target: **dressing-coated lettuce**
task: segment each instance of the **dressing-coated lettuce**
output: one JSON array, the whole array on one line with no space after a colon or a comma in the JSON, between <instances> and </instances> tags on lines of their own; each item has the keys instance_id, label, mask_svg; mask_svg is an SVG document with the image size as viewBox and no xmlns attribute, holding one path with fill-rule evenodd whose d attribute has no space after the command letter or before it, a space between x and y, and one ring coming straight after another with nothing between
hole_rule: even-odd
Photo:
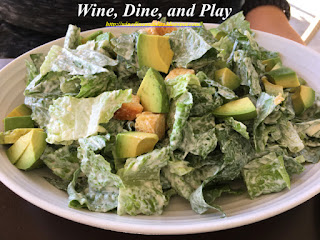
<instances>
[{"instance_id":1,"label":"dressing-coated lettuce","mask_svg":"<svg viewBox=\"0 0 320 240\"><path fill-rule=\"evenodd\" d=\"M47 128L47 142L52 143L63 143L68 141L77 140L80 138L84 138L101 132L105 132L105 129L98 124L103 123L107 123L113 116L114 112L120 108L122 103L131 102L131 90L117 90L110 92L105 92L94 98L76 98L67 96L59 98L53 101L53 103L49 108L50 119Z\"/></svg>"},{"instance_id":2,"label":"dressing-coated lettuce","mask_svg":"<svg viewBox=\"0 0 320 240\"><path fill-rule=\"evenodd\" d=\"M98 136L94 136L89 138L79 139L80 146L78 149L78 156L81 161L80 169L75 172L72 180L68 187L69 201L69 206L71 207L78 208L85 207L92 211L101 212L107 212L117 207L118 203L119 188L123 185L121 178L117 175L112 173L110 163L104 159L104 157L96 152L106 146L109 137Z\"/></svg>"},{"instance_id":3,"label":"dressing-coated lettuce","mask_svg":"<svg viewBox=\"0 0 320 240\"><path fill-rule=\"evenodd\" d=\"M166 147L161 149L157 149L149 153L140 156L136 158L130 158L126 160L124 167L117 172L122 179L125 185L120 188L119 199L119 203L117 211L120 216L126 213L132 215L143 214L148 215L157 214L161 214L166 203L166 197L162 190L162 186L160 182L160 169L167 165L169 158L169 149Z\"/></svg>"}]
</instances>

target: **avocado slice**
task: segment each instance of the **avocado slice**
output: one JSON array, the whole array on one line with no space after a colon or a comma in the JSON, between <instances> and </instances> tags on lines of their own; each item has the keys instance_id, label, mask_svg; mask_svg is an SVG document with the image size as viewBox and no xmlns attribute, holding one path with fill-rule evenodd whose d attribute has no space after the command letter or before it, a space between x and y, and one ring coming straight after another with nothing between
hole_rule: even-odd
<instances>
[{"instance_id":1,"label":"avocado slice","mask_svg":"<svg viewBox=\"0 0 320 240\"><path fill-rule=\"evenodd\" d=\"M280 63L278 63L275 65L274 66L271 70L271 71L274 70L278 69L282 67L282 63L278 62Z\"/></svg>"},{"instance_id":2,"label":"avocado slice","mask_svg":"<svg viewBox=\"0 0 320 240\"><path fill-rule=\"evenodd\" d=\"M282 64L282 62L280 58L278 57L274 58L272 58L261 61L263 62L261 63L265 65L265 71L268 72L272 70L273 70L273 69L277 64L277 66L281 66Z\"/></svg>"},{"instance_id":3,"label":"avocado slice","mask_svg":"<svg viewBox=\"0 0 320 240\"><path fill-rule=\"evenodd\" d=\"M226 67L215 71L215 81L216 81L222 85L227 87L233 90L239 87L241 81L239 77L228 68Z\"/></svg>"},{"instance_id":4,"label":"avocado slice","mask_svg":"<svg viewBox=\"0 0 320 240\"><path fill-rule=\"evenodd\" d=\"M165 73L169 73L168 72L174 53L171 49L169 39L169 37L167 36L152 35L140 34L138 38L137 47L138 62L140 67L145 66L153 68L158 71Z\"/></svg>"},{"instance_id":5,"label":"avocado slice","mask_svg":"<svg viewBox=\"0 0 320 240\"><path fill-rule=\"evenodd\" d=\"M31 130L30 132L24 135L17 140L6 152L8 157L12 164L14 164L22 155L28 146L32 137L33 132Z\"/></svg>"},{"instance_id":6,"label":"avocado slice","mask_svg":"<svg viewBox=\"0 0 320 240\"><path fill-rule=\"evenodd\" d=\"M43 129L37 128L19 128L17 129L12 130L2 133L0 133L0 144L14 144L19 138L28 133L32 130L39 131L43 131Z\"/></svg>"},{"instance_id":7,"label":"avocado slice","mask_svg":"<svg viewBox=\"0 0 320 240\"><path fill-rule=\"evenodd\" d=\"M303 112L308 108L312 106L315 100L315 91L311 88L307 86L302 85L295 89L294 95L293 93L292 96L291 95L294 110L297 115L301 114Z\"/></svg>"},{"instance_id":8,"label":"avocado slice","mask_svg":"<svg viewBox=\"0 0 320 240\"><path fill-rule=\"evenodd\" d=\"M152 133L138 132L123 132L125 133L121 133L117 134L116 141L115 151L118 158L125 158L136 157L144 153L146 153L152 151L155 145L158 141L159 139L157 135L157 134Z\"/></svg>"},{"instance_id":9,"label":"avocado slice","mask_svg":"<svg viewBox=\"0 0 320 240\"><path fill-rule=\"evenodd\" d=\"M283 95L283 88L282 86L273 84L268 81L266 77L262 77L262 81L264 85L265 91L267 93L270 95L274 96L278 96L279 94L279 93Z\"/></svg>"},{"instance_id":10,"label":"avocado slice","mask_svg":"<svg viewBox=\"0 0 320 240\"><path fill-rule=\"evenodd\" d=\"M219 107L213 111L214 116L218 117L219 118L233 117L235 119L240 121L244 120L248 120L256 117L257 115L256 109L254 105L251 100L247 97L231 101Z\"/></svg>"},{"instance_id":11,"label":"avocado slice","mask_svg":"<svg viewBox=\"0 0 320 240\"><path fill-rule=\"evenodd\" d=\"M269 81L274 84L282 86L285 88L297 87L301 85L300 84L296 73L291 69L287 67L281 67L277 69L271 71L266 74L268 78Z\"/></svg>"},{"instance_id":12,"label":"avocado slice","mask_svg":"<svg viewBox=\"0 0 320 240\"><path fill-rule=\"evenodd\" d=\"M315 124L317 125L313 125L306 129L306 133L307 135L312 137L314 135L318 132L320 131L320 124Z\"/></svg>"},{"instance_id":13,"label":"avocado slice","mask_svg":"<svg viewBox=\"0 0 320 240\"><path fill-rule=\"evenodd\" d=\"M26 116L31 115L32 112L31 109L24 104L22 104L12 110L7 116L8 117L9 117Z\"/></svg>"},{"instance_id":14,"label":"avocado slice","mask_svg":"<svg viewBox=\"0 0 320 240\"><path fill-rule=\"evenodd\" d=\"M210 28L210 31L214 37L215 38L218 40L222 39L221 38L226 36L227 34L227 33L223 31L216 28L212 28L211 30Z\"/></svg>"},{"instance_id":15,"label":"avocado slice","mask_svg":"<svg viewBox=\"0 0 320 240\"><path fill-rule=\"evenodd\" d=\"M4 120L4 130L5 132L11 130L18 128L34 128L34 122L31 117L32 116L20 116L18 117L6 117Z\"/></svg>"},{"instance_id":16,"label":"avocado slice","mask_svg":"<svg viewBox=\"0 0 320 240\"><path fill-rule=\"evenodd\" d=\"M29 134L31 134L31 138L27 147L21 156L18 160L15 165L18 168L23 170L27 170L35 168L41 165L42 161L40 160L40 156L41 156L45 149L47 144L46 141L47 134L45 132L32 130Z\"/></svg>"},{"instance_id":17,"label":"avocado slice","mask_svg":"<svg viewBox=\"0 0 320 240\"><path fill-rule=\"evenodd\" d=\"M160 73L155 70L151 68L147 71L147 72L142 82L141 83L139 88L137 94L140 98L141 105L143 106L144 110L145 111L149 111L155 113L167 113L169 110L169 99L166 91L166 87L163 78Z\"/></svg>"}]
</instances>

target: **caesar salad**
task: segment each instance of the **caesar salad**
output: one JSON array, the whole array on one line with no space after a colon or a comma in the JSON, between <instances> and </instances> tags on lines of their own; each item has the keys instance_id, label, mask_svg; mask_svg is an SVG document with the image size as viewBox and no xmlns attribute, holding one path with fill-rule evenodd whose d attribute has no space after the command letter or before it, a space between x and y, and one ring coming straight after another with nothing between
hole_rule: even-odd
<instances>
[{"instance_id":1,"label":"caesar salad","mask_svg":"<svg viewBox=\"0 0 320 240\"><path fill-rule=\"evenodd\" d=\"M8 145L7 158L18 168L25 171L46 166L54 174L46 179L56 187L67 192L69 207L82 208L97 212L115 211L118 215L162 214L171 197L177 195L189 201L192 209L201 215L211 209L224 215L223 209L216 203L216 199L224 195L246 194L253 199L263 195L290 189L291 176L303 173L305 164L318 163L320 156L320 108L318 104L319 96L296 72L282 63L280 54L260 47L254 38L254 33L242 13L238 13L213 29L207 29L203 26L174 28L166 26L165 21L156 23L163 28L143 28L130 34L114 35L110 32L97 31L86 37L82 37L80 27L69 25L63 46L53 45L46 55L42 53L32 54L27 64L25 103L17 107L4 119L4 132L0 134L0 143Z\"/></svg>"}]
</instances>

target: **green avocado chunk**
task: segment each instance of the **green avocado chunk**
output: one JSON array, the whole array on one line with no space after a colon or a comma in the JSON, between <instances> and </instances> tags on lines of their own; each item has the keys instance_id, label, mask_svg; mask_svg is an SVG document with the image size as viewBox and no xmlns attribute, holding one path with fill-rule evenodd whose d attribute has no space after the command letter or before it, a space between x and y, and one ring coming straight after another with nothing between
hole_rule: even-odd
<instances>
[{"instance_id":1,"label":"green avocado chunk","mask_svg":"<svg viewBox=\"0 0 320 240\"><path fill-rule=\"evenodd\" d=\"M24 104L22 104L12 110L7 116L8 117L9 117L26 116L31 115L32 112L31 109Z\"/></svg>"},{"instance_id":2,"label":"green avocado chunk","mask_svg":"<svg viewBox=\"0 0 320 240\"><path fill-rule=\"evenodd\" d=\"M278 57L274 58L268 59L262 61L262 64L266 65L265 66L265 71L268 72L272 70L275 70L273 69L277 64L277 66L281 66L282 64L282 62L280 58Z\"/></svg>"},{"instance_id":3,"label":"green avocado chunk","mask_svg":"<svg viewBox=\"0 0 320 240\"><path fill-rule=\"evenodd\" d=\"M228 68L226 67L215 71L215 81L216 81L222 85L231 89L232 90L233 90L239 87L241 81L239 77Z\"/></svg>"},{"instance_id":4,"label":"green avocado chunk","mask_svg":"<svg viewBox=\"0 0 320 240\"><path fill-rule=\"evenodd\" d=\"M137 47L138 62L140 67L145 66L153 68L158 71L165 73L169 73L168 72L174 53L171 49L169 39L169 37L165 36L154 35L140 34L138 38Z\"/></svg>"},{"instance_id":5,"label":"green avocado chunk","mask_svg":"<svg viewBox=\"0 0 320 240\"><path fill-rule=\"evenodd\" d=\"M157 135L157 134L141 132L127 132L123 133L119 133L116 138L116 148L115 146L116 156L119 158L125 158L136 157L144 153L146 153L152 151L155 145L158 141L159 139Z\"/></svg>"},{"instance_id":6,"label":"green avocado chunk","mask_svg":"<svg viewBox=\"0 0 320 240\"><path fill-rule=\"evenodd\" d=\"M12 130L2 133L0 133L0 144L14 144L19 138L33 130L38 131L43 131L43 129L37 128L20 128Z\"/></svg>"},{"instance_id":7,"label":"green avocado chunk","mask_svg":"<svg viewBox=\"0 0 320 240\"><path fill-rule=\"evenodd\" d=\"M29 132L18 139L6 152L9 159L12 164L16 163L17 161L22 155L28 146L32 137L33 132Z\"/></svg>"},{"instance_id":8,"label":"green avocado chunk","mask_svg":"<svg viewBox=\"0 0 320 240\"><path fill-rule=\"evenodd\" d=\"M235 119L240 121L244 120L248 120L256 117L257 116L256 109L254 105L248 97L247 97L236 100L232 101L231 101L219 107L213 111L214 116L221 118L233 117Z\"/></svg>"},{"instance_id":9,"label":"green avocado chunk","mask_svg":"<svg viewBox=\"0 0 320 240\"><path fill-rule=\"evenodd\" d=\"M279 62L275 65L274 66L271 70L271 71L274 70L278 69L282 67L282 63Z\"/></svg>"},{"instance_id":10,"label":"green avocado chunk","mask_svg":"<svg viewBox=\"0 0 320 240\"><path fill-rule=\"evenodd\" d=\"M269 81L274 84L282 86L285 88L297 87L301 85L300 84L296 73L291 69L287 67L281 67L277 69L271 71L266 74L268 78Z\"/></svg>"},{"instance_id":11,"label":"green avocado chunk","mask_svg":"<svg viewBox=\"0 0 320 240\"><path fill-rule=\"evenodd\" d=\"M284 95L283 94L283 88L282 86L273 84L268 81L266 77L262 77L262 82L263 82L266 93L270 94L268 95L278 96L280 94Z\"/></svg>"},{"instance_id":12,"label":"green avocado chunk","mask_svg":"<svg viewBox=\"0 0 320 240\"><path fill-rule=\"evenodd\" d=\"M311 88L307 86L302 85L297 88L291 98L292 98L293 107L295 111L296 114L298 115L305 111L308 108L312 106L315 100L315 91Z\"/></svg>"},{"instance_id":13,"label":"green avocado chunk","mask_svg":"<svg viewBox=\"0 0 320 240\"><path fill-rule=\"evenodd\" d=\"M31 117L32 116L19 116L17 117L8 117L4 118L4 130L5 132L11 130L18 128L34 128L34 122Z\"/></svg>"},{"instance_id":14,"label":"green avocado chunk","mask_svg":"<svg viewBox=\"0 0 320 240\"><path fill-rule=\"evenodd\" d=\"M305 132L307 135L312 137L314 135L320 131L320 124L315 124L317 125L312 125L308 128L307 128Z\"/></svg>"},{"instance_id":15,"label":"green avocado chunk","mask_svg":"<svg viewBox=\"0 0 320 240\"><path fill-rule=\"evenodd\" d=\"M163 78L160 73L155 70L151 68L147 71L147 72L142 82L141 83L139 88L137 94L140 98L141 105L143 106L144 110L145 111L149 111L155 113L167 113L169 110L169 99L167 93L165 84Z\"/></svg>"},{"instance_id":16,"label":"green avocado chunk","mask_svg":"<svg viewBox=\"0 0 320 240\"><path fill-rule=\"evenodd\" d=\"M33 169L41 165L43 163L40 159L40 157L43 153L45 149L47 144L46 141L47 134L45 132L32 130L32 131L27 134L31 134L31 137L29 143L21 156L16 163L15 166L20 169L25 170Z\"/></svg>"},{"instance_id":17,"label":"green avocado chunk","mask_svg":"<svg viewBox=\"0 0 320 240\"><path fill-rule=\"evenodd\" d=\"M221 38L226 36L227 34L227 33L223 31L216 28L212 28L211 30L210 28L210 31L214 37L215 38L218 40L222 39Z\"/></svg>"}]
</instances>

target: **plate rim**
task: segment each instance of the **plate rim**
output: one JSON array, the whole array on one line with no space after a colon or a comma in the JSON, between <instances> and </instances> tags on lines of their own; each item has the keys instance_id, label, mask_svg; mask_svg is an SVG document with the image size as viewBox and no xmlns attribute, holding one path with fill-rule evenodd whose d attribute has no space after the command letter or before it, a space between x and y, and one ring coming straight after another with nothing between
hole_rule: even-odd
<instances>
[{"instance_id":1,"label":"plate rim","mask_svg":"<svg viewBox=\"0 0 320 240\"><path fill-rule=\"evenodd\" d=\"M147 227L140 224L113 221L106 219L101 220L101 219L94 216L90 216L83 217L83 213L87 213L90 215L90 212L85 210L77 210L70 208L64 209L42 199L38 197L26 190L20 185L6 177L6 174L0 171L0 181L7 187L16 194L32 204L40 208L57 216L76 222L98 228L120 232L140 234L161 235L166 235L171 234L175 235L180 234L191 234L209 232L233 228L250 224L261 221L287 211L299 205L312 198L320 192L320 180L317 185L316 183L310 188L305 190L305 194L297 199L291 199L283 206L284 204L279 205L271 211L267 211L267 213L257 215L253 213L249 214L240 221L239 218L231 219L227 217L214 226L210 225L210 220L206 222L194 223L191 229L191 223L171 226L167 225L148 225ZM20 61L28 57L31 52L41 51L42 48L56 43L60 41L63 41L64 37L62 37L39 46L23 54L16 58L3 68L0 71L0 76L11 69ZM258 34L270 36L280 41L289 41L297 47L306 51L320 59L320 54L314 50L288 39L268 33L254 30ZM103 27L82 32L81 35L85 36L98 30L103 30L112 31L116 27ZM205 27L214 27L219 26L216 24L205 23Z\"/></svg>"}]
</instances>

